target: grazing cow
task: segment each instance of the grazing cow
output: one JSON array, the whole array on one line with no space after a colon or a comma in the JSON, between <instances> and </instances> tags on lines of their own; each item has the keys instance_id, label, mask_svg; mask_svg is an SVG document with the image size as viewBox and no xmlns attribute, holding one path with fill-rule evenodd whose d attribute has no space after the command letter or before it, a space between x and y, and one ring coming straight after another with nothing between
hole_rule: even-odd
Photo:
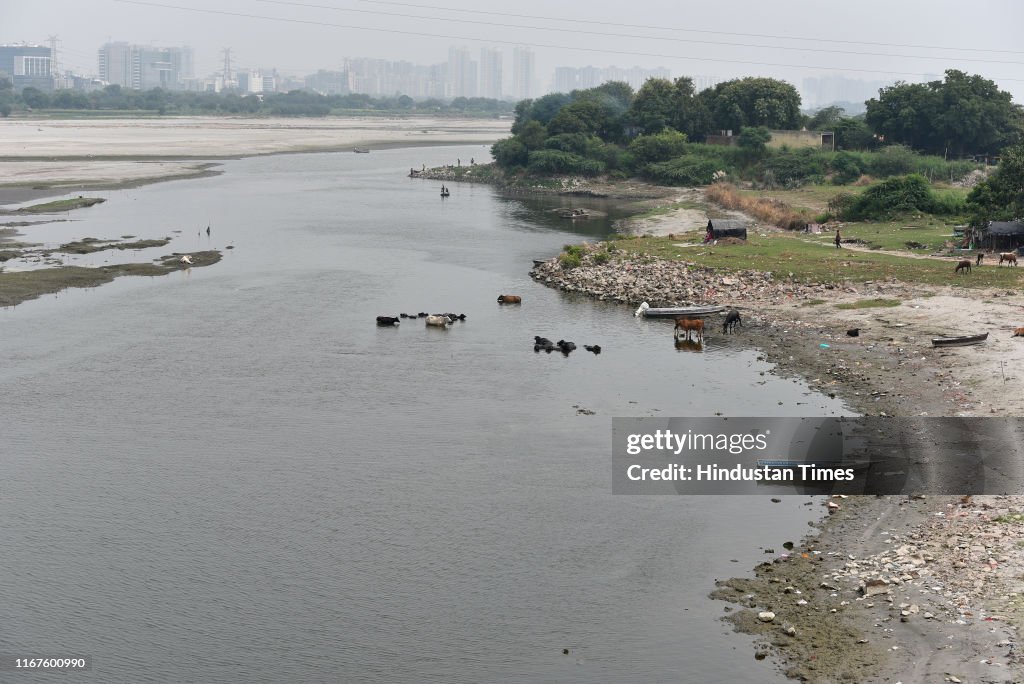
<instances>
[{"instance_id":1,"label":"grazing cow","mask_svg":"<svg viewBox=\"0 0 1024 684\"><path fill-rule=\"evenodd\" d=\"M1014 332L1013 337L1015 337L1019 336L1024 337L1024 327L1018 327L1020 328L1016 328Z\"/></svg>"},{"instance_id":2,"label":"grazing cow","mask_svg":"<svg viewBox=\"0 0 1024 684\"><path fill-rule=\"evenodd\" d=\"M958 272L965 271L970 274L972 266L970 260L962 260L958 262L955 268L955 273Z\"/></svg>"},{"instance_id":3,"label":"grazing cow","mask_svg":"<svg viewBox=\"0 0 1024 684\"><path fill-rule=\"evenodd\" d=\"M999 263L1000 265L1005 261L1008 265L1017 266L1017 255L1012 252L1008 253L1000 253L999 257Z\"/></svg>"},{"instance_id":4,"label":"grazing cow","mask_svg":"<svg viewBox=\"0 0 1024 684\"><path fill-rule=\"evenodd\" d=\"M742 327L742 320L739 312L734 309L730 309L723 324L723 333L735 332L735 327L738 326Z\"/></svg>"},{"instance_id":5,"label":"grazing cow","mask_svg":"<svg viewBox=\"0 0 1024 684\"><path fill-rule=\"evenodd\" d=\"M432 326L445 328L452 322L451 319L446 316L434 315L428 315L425 320L427 326Z\"/></svg>"},{"instance_id":6,"label":"grazing cow","mask_svg":"<svg viewBox=\"0 0 1024 684\"><path fill-rule=\"evenodd\" d=\"M701 319L680 318L676 320L674 331L674 337L678 339L680 331L685 332L685 338L689 340L692 332L698 341L703 341L704 321Z\"/></svg>"},{"instance_id":7,"label":"grazing cow","mask_svg":"<svg viewBox=\"0 0 1024 684\"><path fill-rule=\"evenodd\" d=\"M376 322L378 326L392 326L400 323L400 319L398 317L378 316L376 318Z\"/></svg>"},{"instance_id":8,"label":"grazing cow","mask_svg":"<svg viewBox=\"0 0 1024 684\"><path fill-rule=\"evenodd\" d=\"M506 295L502 294L504 295L499 295L497 299L498 303L509 304L521 304L522 300L521 296L515 295Z\"/></svg>"},{"instance_id":9,"label":"grazing cow","mask_svg":"<svg viewBox=\"0 0 1024 684\"><path fill-rule=\"evenodd\" d=\"M588 351L592 352L596 355L601 353L601 347L598 345L584 345L584 348Z\"/></svg>"}]
</instances>

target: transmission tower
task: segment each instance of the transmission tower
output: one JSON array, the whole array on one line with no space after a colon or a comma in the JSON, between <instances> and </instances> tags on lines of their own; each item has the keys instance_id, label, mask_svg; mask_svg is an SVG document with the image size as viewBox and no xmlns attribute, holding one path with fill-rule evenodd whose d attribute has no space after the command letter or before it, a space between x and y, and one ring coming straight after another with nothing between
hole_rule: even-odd
<instances>
[{"instance_id":1,"label":"transmission tower","mask_svg":"<svg viewBox=\"0 0 1024 684\"><path fill-rule=\"evenodd\" d=\"M54 78L60 76L61 70L58 55L58 46L60 42L57 35L49 35L48 39L51 49L50 76Z\"/></svg>"}]
</instances>

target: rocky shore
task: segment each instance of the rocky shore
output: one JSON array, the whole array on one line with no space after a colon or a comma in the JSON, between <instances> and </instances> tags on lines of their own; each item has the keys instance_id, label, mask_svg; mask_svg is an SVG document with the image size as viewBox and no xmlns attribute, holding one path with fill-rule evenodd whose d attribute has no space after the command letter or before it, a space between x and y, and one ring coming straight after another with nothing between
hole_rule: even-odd
<instances>
[{"instance_id":1,"label":"rocky shore","mask_svg":"<svg viewBox=\"0 0 1024 684\"><path fill-rule=\"evenodd\" d=\"M711 596L731 602L722 612L735 628L758 637L754 658L771 658L789 677L810 682L1024 682L1024 666L1018 652L1017 627L1024 616L1024 497L891 497L833 498L818 532L794 544L792 550L770 549L772 559L755 569L755 577L723 579ZM634 308L645 300L653 307L716 304L738 307L744 318L743 336L784 374L802 377L816 390L842 398L859 413L891 416L1024 415L1018 391L1006 380L1005 359L1024 362L1024 350L1010 339L1010 330L989 342L989 348L933 349L929 340L941 326L1013 324L1024 303L1016 293L927 288L894 281L839 285L799 283L758 271L713 269L696 264L642 256L601 243L586 246L578 267L557 257L539 264L530 274L539 283ZM836 308L871 298L901 301L899 306L881 309ZM857 338L845 334L852 327L861 331Z\"/></svg>"}]
</instances>

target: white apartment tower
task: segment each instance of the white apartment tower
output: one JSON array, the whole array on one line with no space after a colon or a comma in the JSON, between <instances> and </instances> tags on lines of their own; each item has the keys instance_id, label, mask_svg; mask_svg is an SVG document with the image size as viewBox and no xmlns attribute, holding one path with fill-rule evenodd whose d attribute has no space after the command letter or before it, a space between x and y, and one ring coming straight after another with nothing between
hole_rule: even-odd
<instances>
[{"instance_id":1,"label":"white apartment tower","mask_svg":"<svg viewBox=\"0 0 1024 684\"><path fill-rule=\"evenodd\" d=\"M480 69L480 96L486 98L499 99L503 96L502 79L503 54L499 49L481 48Z\"/></svg>"},{"instance_id":2,"label":"white apartment tower","mask_svg":"<svg viewBox=\"0 0 1024 684\"><path fill-rule=\"evenodd\" d=\"M477 62L472 59L468 48L450 47L448 64L449 74L448 82L449 90L447 94L451 97L477 97Z\"/></svg>"},{"instance_id":3,"label":"white apartment tower","mask_svg":"<svg viewBox=\"0 0 1024 684\"><path fill-rule=\"evenodd\" d=\"M513 90L512 94L515 100L530 99L539 95L535 85L535 63L533 50L523 47L516 47L513 51Z\"/></svg>"}]
</instances>

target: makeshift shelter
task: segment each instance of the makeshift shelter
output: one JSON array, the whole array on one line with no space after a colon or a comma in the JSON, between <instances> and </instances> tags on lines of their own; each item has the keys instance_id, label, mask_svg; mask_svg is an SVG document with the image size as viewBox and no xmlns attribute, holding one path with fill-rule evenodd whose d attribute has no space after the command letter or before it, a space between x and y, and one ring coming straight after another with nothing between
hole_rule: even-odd
<instances>
[{"instance_id":1,"label":"makeshift shelter","mask_svg":"<svg viewBox=\"0 0 1024 684\"><path fill-rule=\"evenodd\" d=\"M1000 222L992 221L981 231L980 242L982 248L997 251L1010 251L1019 249L1024 243L1024 222L1018 221L1008 221Z\"/></svg>"},{"instance_id":2,"label":"makeshift shelter","mask_svg":"<svg viewBox=\"0 0 1024 684\"><path fill-rule=\"evenodd\" d=\"M733 237L744 240L747 240L747 230L745 221L732 219L709 219L707 226L706 240L717 240L725 238Z\"/></svg>"}]
</instances>

